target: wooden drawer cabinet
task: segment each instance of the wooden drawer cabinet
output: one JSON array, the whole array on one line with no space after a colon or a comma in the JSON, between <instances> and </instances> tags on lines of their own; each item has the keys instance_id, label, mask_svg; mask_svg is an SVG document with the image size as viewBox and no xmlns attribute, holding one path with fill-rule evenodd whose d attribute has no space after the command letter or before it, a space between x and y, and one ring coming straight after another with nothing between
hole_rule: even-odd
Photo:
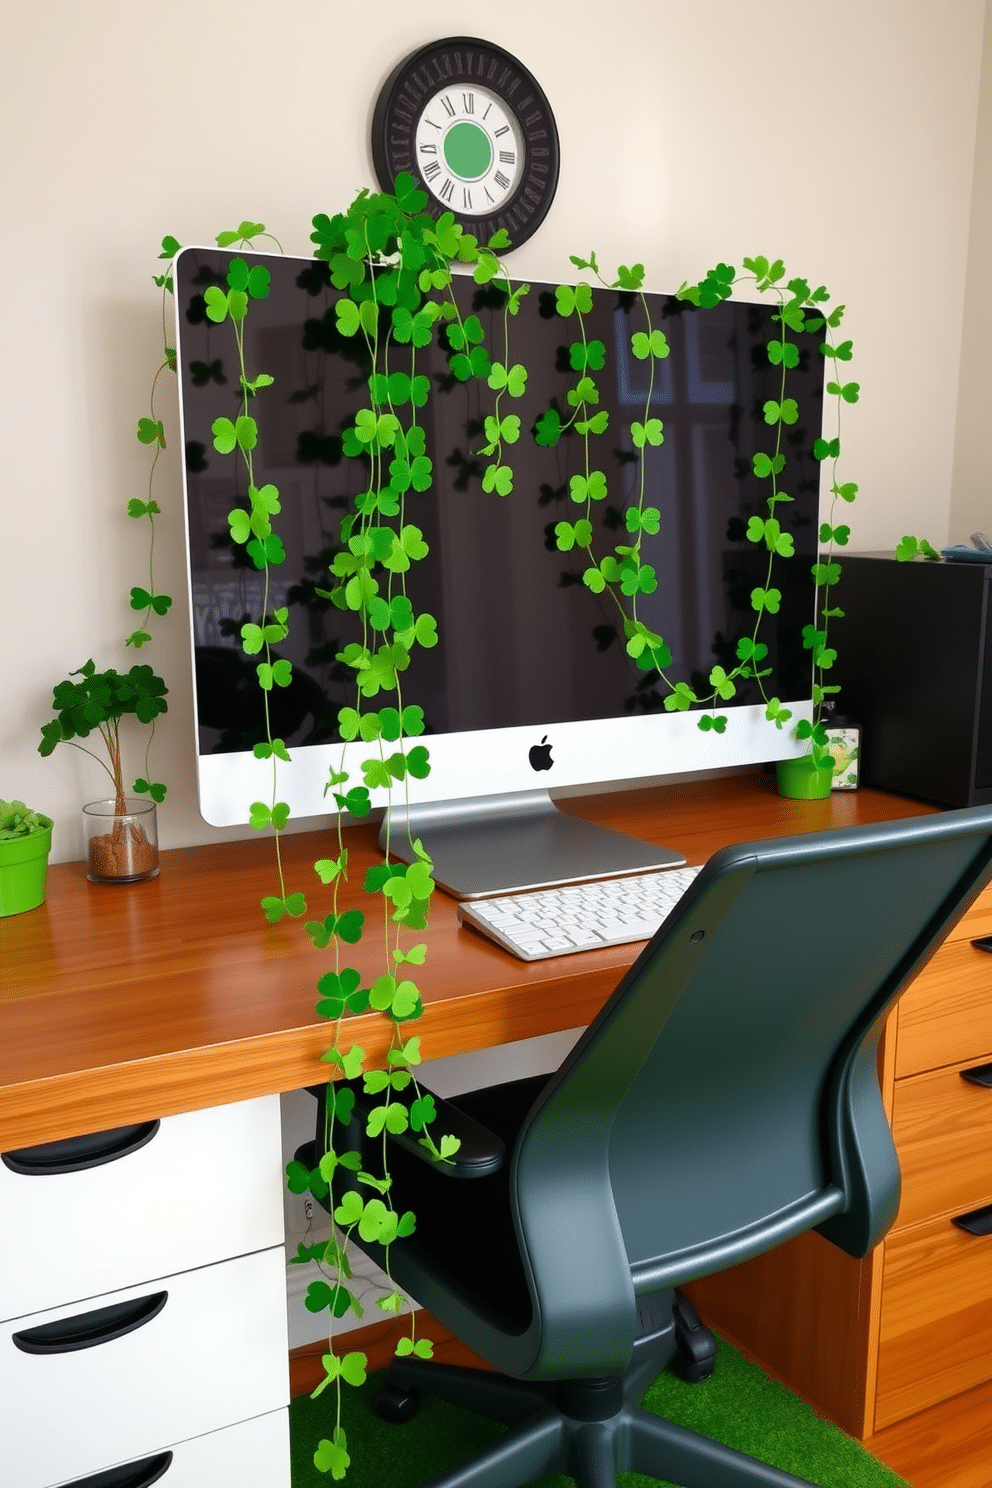
<instances>
[{"instance_id":1,"label":"wooden drawer cabinet","mask_svg":"<svg viewBox=\"0 0 992 1488\"><path fill-rule=\"evenodd\" d=\"M953 1218L992 1205L992 1090L963 1080L961 1072L992 1064L992 956L971 946L971 939L992 935L992 890L986 889L902 998L888 1021L880 1054L880 1076L903 1176L902 1201L893 1229L873 1253L860 1262L848 1258L814 1234L687 1289L703 1316L850 1433L861 1438L992 1378L992 1237L968 1234L952 1223Z\"/></svg>"},{"instance_id":2,"label":"wooden drawer cabinet","mask_svg":"<svg viewBox=\"0 0 992 1488\"><path fill-rule=\"evenodd\" d=\"M897 1010L896 1075L902 1077L954 1063L992 1059L992 956L975 949L966 939L946 943L901 1000Z\"/></svg>"},{"instance_id":3,"label":"wooden drawer cabinet","mask_svg":"<svg viewBox=\"0 0 992 1488\"><path fill-rule=\"evenodd\" d=\"M902 1170L902 1197L895 1228L923 1223L935 1215L958 1214L992 1203L992 1090L965 1081L961 1074L969 1065L959 1065L896 1081L891 1122Z\"/></svg>"},{"instance_id":4,"label":"wooden drawer cabinet","mask_svg":"<svg viewBox=\"0 0 992 1488\"><path fill-rule=\"evenodd\" d=\"M979 1237L963 1231L944 1218L892 1232L884 1243L882 1298L879 1335L875 1423L877 1430L992 1378L992 1237Z\"/></svg>"}]
</instances>

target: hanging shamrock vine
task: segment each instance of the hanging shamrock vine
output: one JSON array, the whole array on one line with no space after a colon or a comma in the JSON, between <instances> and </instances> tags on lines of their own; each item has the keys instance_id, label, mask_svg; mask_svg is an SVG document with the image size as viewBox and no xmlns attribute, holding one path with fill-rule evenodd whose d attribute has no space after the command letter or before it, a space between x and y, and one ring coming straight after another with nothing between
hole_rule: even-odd
<instances>
[{"instance_id":1,"label":"hanging shamrock vine","mask_svg":"<svg viewBox=\"0 0 992 1488\"><path fill-rule=\"evenodd\" d=\"M840 381L839 366L852 360L853 344L850 340L838 341L834 335L843 321L845 306L825 310L831 296L823 285L812 290L804 278L785 279L785 264L762 257L744 259L743 281L753 283L760 294L772 293L780 307L772 320L780 326L780 337L768 341L768 362L781 370L780 395L764 406L765 422L775 430L775 446L771 454L754 454L754 475L771 483L768 519L752 518L748 532L750 542L764 543L769 552L769 585L773 555L792 556L772 509L780 502L789 500L777 482L787 463L781 442L785 427L798 419L795 401L787 396L787 372L798 365L800 352L788 332L822 334L819 353L835 367L835 375L827 377L825 394L834 400L835 421L831 438L818 437L813 444L814 459L830 466L830 501L827 518L818 529L820 554L812 570L815 586L814 619L803 628L803 643L813 659L813 720L800 719L796 726L796 737L809 742L817 765L828 759L824 704L840 687L825 680L838 655L829 643L830 620L843 614L830 595L843 571L835 553L849 543L850 525L838 520L838 501L850 506L859 492L857 483L840 479L842 409L859 401L860 387L856 381ZM738 278L721 264L697 287L702 305L708 297L728 298ZM779 728L792 715L774 698L767 700L766 717ZM751 597L756 611L767 606L768 589Z\"/></svg>"},{"instance_id":2,"label":"hanging shamrock vine","mask_svg":"<svg viewBox=\"0 0 992 1488\"><path fill-rule=\"evenodd\" d=\"M253 365L244 327L269 288L266 268L235 253L203 296L207 319L234 336L240 389L238 410L213 420L213 449L243 465L245 497L228 515L229 537L262 579L258 611L240 625L241 650L253 665L263 704L263 734L253 751L272 768L270 798L251 804L251 825L274 835L278 885L261 903L268 921L297 920L323 959L315 1011L331 1025L324 1059L331 1067L323 1154L315 1169L289 1163L288 1186L327 1202L335 1222L330 1239L300 1246L294 1262L318 1266L321 1276L308 1287L306 1307L333 1320L363 1313L352 1283L347 1243L354 1232L386 1250L413 1233L415 1216L395 1211L390 1194L387 1137L412 1133L437 1162L453 1156L458 1142L437 1129L433 1099L417 1083L424 997L418 979L427 963L427 931L434 883L430 858L420 841L407 839L401 861L392 834L403 830L410 783L430 774L423 709L404 689L411 656L437 644L437 618L413 604L410 571L429 555L416 504L435 478L423 421L432 387L417 357L440 338L451 378L484 387L481 489L506 497L514 491L512 451L523 431L513 403L526 393L528 370L509 356L509 330L528 286L511 286L497 256L503 235L482 246L447 213L434 220L413 178L400 176L393 196L361 192L345 213L313 218L315 252L333 299L335 330L355 351L368 394L342 438L343 452L362 469L361 488L343 519L322 598L352 620L356 629L334 658L351 676L354 698L337 712L342 754L325 787L339 814L335 848L312 865L316 882L308 893L286 886L280 844L291 810L279 794L279 769L291 752L272 727L272 695L293 682L293 664L280 652L291 631L290 603L273 603L274 575L285 558L277 486L256 480L255 457L267 399L281 394L269 369ZM777 396L764 404L769 445L752 456L753 475L768 484L762 512L748 521L747 540L763 554L764 576L750 594L752 620L731 663L710 668L708 693L673 675L671 648L638 613L639 601L657 588L657 574L645 559L644 538L660 534L662 513L651 501L647 456L664 442L664 426L654 411L656 376L669 348L662 327L652 324L642 265L622 266L609 287L634 298L641 318L629 348L648 373L642 413L630 426L636 467L633 491L622 514L623 536L605 555L594 551L593 509L608 496L608 481L596 445L610 426L596 380L606 363L606 346L587 331L594 296L588 283L556 287L557 314L578 327L567 356L575 381L566 394L567 412L548 408L534 426L537 443L551 448L570 431L582 442L581 469L571 476L567 496L578 510L554 527L557 549L584 554L583 584L615 604L626 652L643 672L661 676L669 712L699 708L699 729L722 733L727 721L718 709L746 678L758 682L769 723L781 729L792 715L765 687L763 622L778 609L777 563L793 556L793 537L782 528L787 430L797 419L786 376L798 364L797 333L823 332L822 354L841 366L851 359L851 343L835 341L844 307L826 313L827 292L786 276L782 263L745 259L743 275L722 263L679 296L702 310L718 304L742 281L774 296L777 307L766 356L781 375ZM831 464L831 511L818 534L823 550L815 566L816 612L803 637L815 667L814 719L796 726L816 752L827 742L819 712L830 693L832 594L850 529L836 518L836 502L852 503L858 487L839 478L840 413L858 398L858 384L837 378L826 385L838 408L834 435L816 440L815 457ZM367 1361L360 1349L335 1354L329 1346L316 1394L334 1388L335 1424L314 1453L317 1467L343 1479L350 1461L341 1418L341 1386L362 1384ZM389 796L385 860L365 872L366 909L354 908L343 818L368 816L374 791ZM452 287L459 264L481 290L492 284L502 291L499 354L487 346L479 315L462 313ZM371 1011L382 1014L391 1030L385 1068L369 1069L365 1050L348 1038L348 1019ZM373 1102L365 1135L381 1144L382 1170L370 1174L350 1139L358 1083ZM258 222L217 237L219 248L249 248L266 230ZM156 448L151 475L165 441L152 389L151 411L138 436ZM430 1357L431 1344L417 1335L415 1314L396 1352ZM407 1301L390 1280L375 1306L389 1317L403 1312ZM132 594L146 599L144 620L168 610L150 575L148 587ZM361 948L373 925L385 959L370 968ZM594 255L571 262L605 283ZM158 515L151 485L137 517ZM163 258L179 248L166 238ZM158 281L168 294L172 273Z\"/></svg>"},{"instance_id":3,"label":"hanging shamrock vine","mask_svg":"<svg viewBox=\"0 0 992 1488\"><path fill-rule=\"evenodd\" d=\"M156 496L156 477L160 456L167 447L164 422L157 413L156 398L162 374L167 371L177 372L176 351L170 342L167 320L168 297L174 291L171 262L179 248L178 241L167 235L162 241L159 258L170 262L164 274L153 276L154 282L161 291L161 316L162 358L151 382L147 414L138 418L136 433L137 442L153 451L144 498L130 498L126 510L130 519L148 522L147 582L131 587L129 596L130 608L140 615L136 628L125 638L124 646L139 649L151 642L152 617L162 619L169 613L173 597L157 590L155 580L155 551L156 519L162 512ZM156 723L151 718L144 756L144 773L133 781L131 788L135 795L147 795L158 804L164 801L168 790L166 784L152 779L150 761ZM123 799L119 782L115 790L119 806ZM163 695L167 690L161 679L155 679ZM151 675L151 668L141 669ZM164 702L159 711L166 711Z\"/></svg>"},{"instance_id":4,"label":"hanging shamrock vine","mask_svg":"<svg viewBox=\"0 0 992 1488\"><path fill-rule=\"evenodd\" d=\"M793 715L776 697L767 697L759 664L768 651L758 637L763 613L776 614L782 595L774 580L775 559L793 557L793 538L782 527L775 508L792 500L778 480L788 465L783 445L785 429L798 421L799 412L795 399L788 395L788 372L799 365L800 350L789 334L816 333L825 336L818 349L822 356L841 363L851 360L852 342L836 342L833 335L843 320L844 306L825 311L831 295L823 285L812 290L804 278L787 279L784 263L761 256L743 259L745 273L739 276L731 266L719 263L695 286L682 285L679 296L704 309L729 298L737 283L753 284L760 294L772 293L779 308L772 318L780 332L766 343L768 362L780 372L779 396L764 403L764 422L773 432L771 449L752 454L753 474L768 483L767 516L751 516L746 534L749 542L764 547L768 555L765 583L751 591L751 605L756 617L752 636L738 643L739 667L726 678L731 687L738 677L755 676L766 702L766 719L780 729ZM829 440L819 436L812 447L815 460L831 462L830 514L817 533L821 552L812 569L815 587L814 618L803 629L803 646L813 654L813 718L798 720L795 731L799 740L809 740L817 764L827 757L827 734L823 719L823 704L840 689L824 679L837 657L829 642L829 621L843 612L831 603L830 591L840 579L841 567L834 554L850 540L850 526L837 521L837 502L854 503L858 484L839 480L841 409L859 400L859 383L828 379L825 390L835 405L835 433Z\"/></svg>"},{"instance_id":5,"label":"hanging shamrock vine","mask_svg":"<svg viewBox=\"0 0 992 1488\"><path fill-rule=\"evenodd\" d=\"M430 771L422 708L404 698L403 681L414 648L432 648L438 640L435 616L413 611L406 576L429 552L411 508L433 479L420 413L430 395L430 380L417 370L417 353L443 332L453 378L482 380L497 396L485 421L486 488L509 493L513 476L504 451L520 437L520 419L503 411L503 399L521 396L526 380L523 368L490 358L477 315L462 316L452 292L452 263L470 265L478 286L505 278L495 251L502 239L481 246L446 214L436 221L424 212L426 197L409 177L400 177L395 197L362 192L346 214L314 218L315 255L328 266L338 334L363 345L369 398L343 436L344 453L364 465L363 489L341 523L340 546L329 569L334 586L316 593L356 619L360 633L336 657L353 674L356 702L338 711L343 757L326 784L339 811L337 853L314 863L315 876L331 893L325 914L305 920L304 929L318 951L331 953L331 964L318 979L316 1012L334 1025L325 1059L343 1081L361 1080L366 1095L379 1099L367 1119L367 1136L383 1140L383 1177L367 1173L346 1138L356 1096L346 1083L335 1085L326 1106L325 1152L316 1170L289 1164L288 1181L294 1191L330 1200L335 1228L329 1241L299 1248L297 1263L316 1262L325 1276L308 1287L307 1308L337 1318L363 1310L349 1284L348 1240L353 1230L385 1247L388 1267L389 1246L413 1232L414 1216L395 1213L390 1198L386 1136L411 1131L436 1161L445 1161L458 1149L456 1138L430 1130L437 1119L433 1099L418 1088L414 1072L422 1057L420 1036L408 1027L423 1015L422 991L412 976L426 961L427 943L408 939L426 928L434 885L430 859L419 840L408 842L410 862L396 860L389 848L397 795L401 814L410 779L424 779ZM308 914L307 894L287 891L278 843L291 811L278 797L278 764L291 758L285 742L273 734L269 700L273 689L291 686L293 664L275 651L289 634L289 606L271 606L271 573L286 557L277 529L281 501L276 486L256 482L254 456L272 375L246 362L245 326L253 302L267 297L270 276L264 266L234 257L223 280L204 292L205 313L214 326L231 325L237 353L242 402L236 417L219 416L212 425L214 450L243 461L247 500L228 516L231 541L244 549L263 579L261 613L241 626L242 651L253 659L264 702L264 738L254 745L256 757L273 761L272 796L251 806L251 824L274 832L279 887L261 906L270 922ZM363 887L383 928L387 962L376 975L350 962L365 933L368 915L342 901L349 866L341 819L368 815L374 789L389 793L386 860L366 872ZM364 1381L366 1357L356 1350L340 1356L327 1352L319 1393L332 1384L338 1393L335 1426L314 1457L319 1468L343 1478L350 1460L340 1418L340 1386ZM378 1011L392 1026L386 1069L366 1069L366 1051L346 1038L348 1016ZM417 1337L414 1313L408 1334L398 1341L397 1352L430 1357L430 1341ZM388 1315L402 1311L407 1300L392 1285L375 1305ZM525 289L508 293L504 330ZM358 765L360 784L355 782L354 745L371 746ZM346 1188L332 1189L338 1169L348 1178Z\"/></svg>"},{"instance_id":6,"label":"hanging shamrock vine","mask_svg":"<svg viewBox=\"0 0 992 1488\"><path fill-rule=\"evenodd\" d=\"M665 639L638 617L638 598L654 593L659 583L654 568L643 559L643 538L660 532L661 512L646 501L648 451L664 443L664 424L652 412L657 364L669 356L668 338L651 320L642 264L620 267L613 282L603 278L595 254L570 259L577 268L593 272L602 286L636 297L642 324L630 337L631 356L647 365L648 375L642 418L631 421L630 432L637 463L635 493L623 512L624 539L601 557L594 550L593 506L610 495L607 475L594 453L594 441L607 433L609 422L594 375L605 367L606 349L602 341L589 337L585 322L593 307L592 289L586 282L556 288L558 315L577 321L578 335L568 348L570 364L578 378L565 397L571 411L567 418L554 406L545 411L534 429L537 444L552 447L571 430L583 440L582 469L570 478L569 496L582 515L556 523L555 538L559 551L581 550L587 562L581 580L594 594L608 594L615 605L627 653L643 672L656 672L666 691L663 706L669 712L701 708L698 728L722 734L728 724L718 705L735 697L740 683L753 678L765 704L765 718L780 729L793 714L766 691L768 644L761 638L763 617L777 614L783 595L775 580L776 562L794 557L794 538L783 526L777 509L793 500L779 481L787 467L784 433L799 417L798 405L788 392L788 372L799 365L800 353L794 336L807 331L823 333L820 354L840 364L850 361L853 343L833 338L845 312L843 305L827 313L828 291L787 275L783 263L760 257L744 259L744 275L721 263L695 285L682 284L677 297L703 310L729 299L736 284L748 283L776 298L778 308L772 319L779 330L765 345L769 364L780 371L779 395L764 402L763 417L770 431L769 447L752 453L752 474L768 485L763 514L750 516L745 537L767 554L763 580L750 590L751 628L737 642L735 664L711 666L706 693L671 675L672 653ZM813 620L803 630L803 645L813 653L813 720L798 720L796 736L808 740L817 759L824 757L828 737L822 720L823 703L839 689L825 679L837 655L829 643L829 621L841 613L829 597L842 572L835 551L847 545L851 528L837 520L836 502L853 503L858 485L839 479L841 409L859 399L858 383L830 379L825 389L836 405L836 431L831 439L817 438L812 452L818 461L831 461L831 501L829 517L818 530L822 553L813 568L816 596Z\"/></svg>"},{"instance_id":7,"label":"hanging shamrock vine","mask_svg":"<svg viewBox=\"0 0 992 1488\"><path fill-rule=\"evenodd\" d=\"M161 514L161 508L155 496L156 473L160 457L166 446L165 426L157 411L156 396L161 375L167 371L176 372L176 350L170 343L167 321L168 298L173 292L174 285L171 263L180 246L176 239L167 235L162 241L159 257L170 262L166 272L153 278L161 293L162 359L154 375L150 389L148 413L138 419L136 438L143 446L150 447L153 452L149 470L145 499L133 498L127 504L127 515L135 520L146 520L148 524L148 544L147 585L134 585L130 591L130 605L141 617L137 626L125 640L125 645L139 649L152 640L149 628L153 616L163 618L171 607L172 597L156 590L154 571L155 541L155 518Z\"/></svg>"}]
</instances>

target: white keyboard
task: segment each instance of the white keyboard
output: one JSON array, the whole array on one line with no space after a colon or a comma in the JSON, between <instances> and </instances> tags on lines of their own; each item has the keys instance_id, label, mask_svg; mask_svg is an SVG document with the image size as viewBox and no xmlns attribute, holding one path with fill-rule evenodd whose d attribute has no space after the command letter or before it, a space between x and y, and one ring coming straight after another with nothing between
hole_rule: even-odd
<instances>
[{"instance_id":1,"label":"white keyboard","mask_svg":"<svg viewBox=\"0 0 992 1488\"><path fill-rule=\"evenodd\" d=\"M458 903L459 918L517 957L527 961L650 939L700 871L699 865L479 900Z\"/></svg>"}]
</instances>

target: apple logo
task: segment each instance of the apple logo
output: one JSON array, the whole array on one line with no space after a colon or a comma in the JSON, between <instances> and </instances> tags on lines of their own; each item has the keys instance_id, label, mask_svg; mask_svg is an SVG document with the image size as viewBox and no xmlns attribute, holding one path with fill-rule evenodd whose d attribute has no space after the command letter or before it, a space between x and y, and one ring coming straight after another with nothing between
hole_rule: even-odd
<instances>
[{"instance_id":1,"label":"apple logo","mask_svg":"<svg viewBox=\"0 0 992 1488\"><path fill-rule=\"evenodd\" d=\"M551 752L552 746L547 743L547 734L542 739L540 744L532 746L528 756L530 765L536 771L551 770L553 763Z\"/></svg>"}]
</instances>

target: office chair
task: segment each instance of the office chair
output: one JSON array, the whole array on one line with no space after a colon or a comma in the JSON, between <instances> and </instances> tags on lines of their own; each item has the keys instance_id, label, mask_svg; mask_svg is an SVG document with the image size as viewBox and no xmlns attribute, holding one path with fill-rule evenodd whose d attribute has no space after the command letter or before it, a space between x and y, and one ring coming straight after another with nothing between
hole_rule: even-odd
<instances>
[{"instance_id":1,"label":"office chair","mask_svg":"<svg viewBox=\"0 0 992 1488\"><path fill-rule=\"evenodd\" d=\"M390 1248L393 1279L500 1373L402 1359L390 1365L385 1401L402 1413L407 1391L426 1390L508 1424L509 1431L461 1466L432 1480L431 1488L519 1488L555 1471L573 1474L581 1488L615 1488L617 1471L625 1468L692 1488L794 1488L803 1481L642 1410L637 1401L676 1351L672 1289L760 1254L812 1228L853 1256L864 1256L881 1238L897 1213L901 1177L878 1086L876 1056L880 1031L893 1003L992 874L992 807L742 845L715 854L556 1073L439 1102L438 1131L459 1134L463 1145L452 1165L433 1164L411 1134L389 1140L393 1207L417 1213L417 1231ZM365 1110L382 1101L358 1090L353 1136L370 1166L382 1144L364 1139ZM324 1117L318 1112L317 1153L323 1150Z\"/></svg>"}]
</instances>

